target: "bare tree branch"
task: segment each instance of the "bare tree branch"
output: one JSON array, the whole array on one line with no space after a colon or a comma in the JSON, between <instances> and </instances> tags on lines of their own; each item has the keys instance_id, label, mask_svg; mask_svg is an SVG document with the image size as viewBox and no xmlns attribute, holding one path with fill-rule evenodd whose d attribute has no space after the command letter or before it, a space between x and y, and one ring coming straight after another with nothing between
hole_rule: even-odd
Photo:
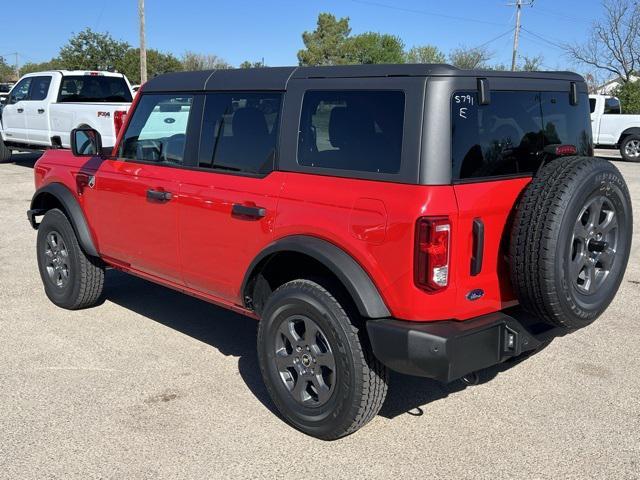
<instances>
[{"instance_id":1,"label":"bare tree branch","mask_svg":"<svg viewBox=\"0 0 640 480\"><path fill-rule=\"evenodd\" d=\"M604 16L603 20L594 22L589 38L583 43L568 44L564 46L567 55L576 62L605 71L620 77L623 83L630 81L632 75L634 74L639 61L640 45L640 4L633 0L603 0Z\"/></svg>"}]
</instances>

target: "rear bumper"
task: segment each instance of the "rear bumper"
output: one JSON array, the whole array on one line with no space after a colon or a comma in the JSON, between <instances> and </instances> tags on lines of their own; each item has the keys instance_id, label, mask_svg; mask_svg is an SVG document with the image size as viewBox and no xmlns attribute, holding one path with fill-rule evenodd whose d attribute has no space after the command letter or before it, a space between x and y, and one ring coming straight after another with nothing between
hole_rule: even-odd
<instances>
[{"instance_id":1,"label":"rear bumper","mask_svg":"<svg viewBox=\"0 0 640 480\"><path fill-rule=\"evenodd\" d=\"M421 323L391 319L371 320L367 322L367 329L375 356L390 369L406 374L431 378L444 382L449 382L481 369L500 363L523 352L536 349L549 340L566 332L564 329L552 328L538 322L535 318L528 316L519 309L514 309L507 312L497 312L465 321L442 321Z\"/></svg>"}]
</instances>

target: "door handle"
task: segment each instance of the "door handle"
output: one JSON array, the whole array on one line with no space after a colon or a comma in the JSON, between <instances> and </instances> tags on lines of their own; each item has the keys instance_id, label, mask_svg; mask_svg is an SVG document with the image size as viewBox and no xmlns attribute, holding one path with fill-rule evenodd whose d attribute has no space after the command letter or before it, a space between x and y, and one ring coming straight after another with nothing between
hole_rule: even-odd
<instances>
[{"instance_id":1,"label":"door handle","mask_svg":"<svg viewBox=\"0 0 640 480\"><path fill-rule=\"evenodd\" d=\"M40 114L44 114L45 113L45 109L41 108L40 108L36 111Z\"/></svg>"},{"instance_id":2,"label":"door handle","mask_svg":"<svg viewBox=\"0 0 640 480\"><path fill-rule=\"evenodd\" d=\"M23 113L24 111L24 109L22 108L17 108L16 112L17 111L19 113Z\"/></svg>"},{"instance_id":3,"label":"door handle","mask_svg":"<svg viewBox=\"0 0 640 480\"><path fill-rule=\"evenodd\" d=\"M479 218L475 218L472 225L473 243L473 249L471 261L471 267L470 272L472 276L478 275L482 270L484 247L484 222Z\"/></svg>"},{"instance_id":4,"label":"door handle","mask_svg":"<svg viewBox=\"0 0 640 480\"><path fill-rule=\"evenodd\" d=\"M240 216L256 218L263 218L266 214L266 209L262 207L254 206L250 206L239 204L232 204L232 214Z\"/></svg>"},{"instance_id":5,"label":"door handle","mask_svg":"<svg viewBox=\"0 0 640 480\"><path fill-rule=\"evenodd\" d=\"M173 198L173 194L171 192L149 189L146 193L147 199L151 201L162 202L168 202Z\"/></svg>"}]
</instances>

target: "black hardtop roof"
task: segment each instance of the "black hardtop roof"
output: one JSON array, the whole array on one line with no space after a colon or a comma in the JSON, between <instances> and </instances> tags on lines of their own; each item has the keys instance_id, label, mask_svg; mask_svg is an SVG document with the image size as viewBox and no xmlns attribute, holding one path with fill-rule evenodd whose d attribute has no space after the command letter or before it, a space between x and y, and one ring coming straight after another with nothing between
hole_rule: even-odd
<instances>
[{"instance_id":1,"label":"black hardtop roof","mask_svg":"<svg viewBox=\"0 0 640 480\"><path fill-rule=\"evenodd\" d=\"M464 70L445 64L377 64L375 65L357 65L302 67L275 67L197 71L189 72L177 72L160 75L148 81L144 86L144 92L214 91L221 90L285 90L290 79L312 79L386 77L427 77L431 76L476 77L489 78L493 77L547 79L583 82L584 80L580 75L570 72L518 72L487 70Z\"/></svg>"}]
</instances>

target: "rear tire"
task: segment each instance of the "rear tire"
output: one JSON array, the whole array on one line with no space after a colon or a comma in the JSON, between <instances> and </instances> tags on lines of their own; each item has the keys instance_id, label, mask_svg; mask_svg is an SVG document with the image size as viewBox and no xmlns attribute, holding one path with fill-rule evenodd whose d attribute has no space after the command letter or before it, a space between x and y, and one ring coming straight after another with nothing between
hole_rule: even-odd
<instances>
[{"instance_id":1,"label":"rear tire","mask_svg":"<svg viewBox=\"0 0 640 480\"><path fill-rule=\"evenodd\" d=\"M12 156L12 150L6 146L4 142L0 136L0 163L6 163L10 161Z\"/></svg>"},{"instance_id":2,"label":"rear tire","mask_svg":"<svg viewBox=\"0 0 640 480\"><path fill-rule=\"evenodd\" d=\"M371 420L379 411L386 395L388 375L387 369L374 357L366 337L366 329L359 326L332 294L318 283L308 280L295 280L284 284L269 297L259 324L257 344L259 364L266 387L274 403L287 422L304 433L325 440L333 440L354 432Z\"/></svg>"},{"instance_id":3,"label":"rear tire","mask_svg":"<svg viewBox=\"0 0 640 480\"><path fill-rule=\"evenodd\" d=\"M634 162L640 162L640 135L627 135L624 139L620 145L620 152L622 157L625 161Z\"/></svg>"},{"instance_id":4,"label":"rear tire","mask_svg":"<svg viewBox=\"0 0 640 480\"><path fill-rule=\"evenodd\" d=\"M633 225L631 203L628 188L621 174L613 164L602 159L581 157L562 157L545 165L528 186L517 206L510 244L511 276L513 286L522 307L552 325L574 329L588 325L604 311L613 299L621 283L629 257Z\"/></svg>"},{"instance_id":5,"label":"rear tire","mask_svg":"<svg viewBox=\"0 0 640 480\"><path fill-rule=\"evenodd\" d=\"M73 310L91 307L98 303L102 294L104 283L104 268L100 260L89 256L83 251L78 242L73 228L64 213L58 209L52 209L47 212L38 228L37 247L38 266L47 297L56 305L63 308Z\"/></svg>"}]
</instances>

